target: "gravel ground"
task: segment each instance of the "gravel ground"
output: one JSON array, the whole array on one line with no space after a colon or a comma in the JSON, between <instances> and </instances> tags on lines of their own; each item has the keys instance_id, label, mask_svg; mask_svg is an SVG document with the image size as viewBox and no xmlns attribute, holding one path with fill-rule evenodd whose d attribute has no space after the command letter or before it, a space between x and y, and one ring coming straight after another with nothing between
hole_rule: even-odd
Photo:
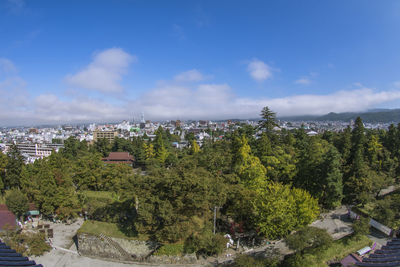
<instances>
[{"instance_id":1,"label":"gravel ground","mask_svg":"<svg viewBox=\"0 0 400 267\"><path fill-rule=\"evenodd\" d=\"M142 266L142 265L111 262L98 259L94 259L79 255L75 244L73 241L73 237L84 221L80 219L75 222L71 224L58 223L54 223L45 221L44 224L50 224L50 228L52 228L54 232L54 236L51 240L51 242L53 249L49 252L42 256L38 257L30 257L34 260L39 264L41 264L45 267L61 267L65 266L72 267L84 266L93 267L97 266L101 267L110 266L122 267L131 266Z\"/></svg>"},{"instance_id":2,"label":"gravel ground","mask_svg":"<svg viewBox=\"0 0 400 267\"><path fill-rule=\"evenodd\" d=\"M310 225L316 227L326 229L329 234L335 239L339 239L343 237L352 233L353 231L351 226L352 224L347 214L349 212L345 206L342 206L328 213L321 214L321 219L315 221Z\"/></svg>"},{"instance_id":3,"label":"gravel ground","mask_svg":"<svg viewBox=\"0 0 400 267\"><path fill-rule=\"evenodd\" d=\"M51 251L39 257L31 257L37 264L41 264L45 267L96 267L109 267L111 266L120 267L158 266L160 267L165 266L186 266L184 265L171 265L140 263L127 263L108 261L101 259L97 259L79 255L75 244L72 239L84 221L80 219L71 224L55 223L45 221L44 224L50 224L50 228L52 228L55 236L50 240L53 247ZM193 267L197 265L189 265Z\"/></svg>"}]
</instances>

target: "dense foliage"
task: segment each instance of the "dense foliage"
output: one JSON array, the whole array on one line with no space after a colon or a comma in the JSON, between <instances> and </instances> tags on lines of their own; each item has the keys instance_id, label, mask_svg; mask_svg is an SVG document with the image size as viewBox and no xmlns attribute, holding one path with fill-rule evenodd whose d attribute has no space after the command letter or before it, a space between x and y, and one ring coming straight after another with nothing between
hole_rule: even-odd
<instances>
[{"instance_id":1,"label":"dense foliage","mask_svg":"<svg viewBox=\"0 0 400 267\"><path fill-rule=\"evenodd\" d=\"M42 255L51 249L50 245L46 243L44 234L40 233L26 232L26 233L11 231L2 232L0 236L11 248L16 250L16 252L20 253L26 256L33 256L31 255L38 256Z\"/></svg>"},{"instance_id":2,"label":"dense foliage","mask_svg":"<svg viewBox=\"0 0 400 267\"><path fill-rule=\"evenodd\" d=\"M6 193L5 200L7 207L18 219L28 211L28 200L26 196L18 189L12 189Z\"/></svg>"},{"instance_id":3,"label":"dense foliage","mask_svg":"<svg viewBox=\"0 0 400 267\"><path fill-rule=\"evenodd\" d=\"M316 136L309 136L304 129L276 131L275 114L266 107L262 112L263 117L258 128L242 124L233 125L222 140L207 139L199 146L192 133L185 134L189 147L181 149L173 148L171 144L180 139L182 128L172 133L160 127L156 132L153 141L146 136L128 139L117 138L111 143L103 139L93 144L78 141L72 137L64 141L65 148L49 157L28 165L22 164L17 150L14 146L8 155L0 155L0 191L18 188L35 203L43 214L63 219L74 217L83 211L93 220L115 223L128 236L144 235L164 243L184 243L189 247L207 254L219 252L219 246L212 247L222 240L211 239L214 210L218 210L217 219L217 232L240 231L254 231L267 238L272 239L286 236L289 232L299 229L316 219L321 209L332 209L344 203L362 205L375 200L383 189L400 181L394 179L400 174L400 127L391 126L388 131L365 129L361 119L356 120L354 126L337 133L328 131ZM111 151L127 151L135 157L135 168L121 164L105 164L100 160ZM220 132L207 129L210 136L221 136ZM380 208L396 203L387 204L379 201ZM379 216L384 217L384 208Z\"/></svg>"}]
</instances>

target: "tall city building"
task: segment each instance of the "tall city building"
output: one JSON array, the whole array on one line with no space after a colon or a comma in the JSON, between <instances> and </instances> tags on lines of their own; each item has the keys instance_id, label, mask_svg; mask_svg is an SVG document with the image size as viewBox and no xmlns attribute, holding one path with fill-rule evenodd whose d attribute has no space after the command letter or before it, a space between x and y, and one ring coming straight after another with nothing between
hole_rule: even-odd
<instances>
[{"instance_id":1,"label":"tall city building","mask_svg":"<svg viewBox=\"0 0 400 267\"><path fill-rule=\"evenodd\" d=\"M118 134L118 132L116 131L101 131L97 130L93 132L93 138L94 142L98 141L100 139L107 139L110 143L114 141L114 139Z\"/></svg>"}]
</instances>

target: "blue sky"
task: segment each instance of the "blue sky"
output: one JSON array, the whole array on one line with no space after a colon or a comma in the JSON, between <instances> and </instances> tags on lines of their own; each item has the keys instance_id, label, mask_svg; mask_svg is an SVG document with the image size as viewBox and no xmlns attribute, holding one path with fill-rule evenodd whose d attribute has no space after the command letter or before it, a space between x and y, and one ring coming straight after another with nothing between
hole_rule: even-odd
<instances>
[{"instance_id":1,"label":"blue sky","mask_svg":"<svg viewBox=\"0 0 400 267\"><path fill-rule=\"evenodd\" d=\"M257 117L262 107L268 105L281 116L367 110L373 108L400 108L400 1L345 0L329 1L312 0L246 1L135 1L124 0L104 1L99 0L81 1L4 0L0 3L0 125L95 121L111 121L138 117L144 111L146 119L216 119Z\"/></svg>"}]
</instances>

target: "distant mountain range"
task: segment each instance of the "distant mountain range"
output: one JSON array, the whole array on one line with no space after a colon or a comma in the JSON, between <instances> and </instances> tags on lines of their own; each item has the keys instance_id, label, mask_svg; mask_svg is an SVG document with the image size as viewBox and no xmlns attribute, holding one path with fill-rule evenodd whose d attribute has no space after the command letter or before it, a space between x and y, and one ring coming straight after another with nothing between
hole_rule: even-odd
<instances>
[{"instance_id":1,"label":"distant mountain range","mask_svg":"<svg viewBox=\"0 0 400 267\"><path fill-rule=\"evenodd\" d=\"M336 113L332 112L325 115L319 116L306 115L304 116L297 116L279 117L279 119L289 121L341 121L348 122L354 120L358 117L362 118L363 122L376 123L400 123L400 109L375 109L366 112L352 113L353 112L341 113Z\"/></svg>"}]
</instances>

